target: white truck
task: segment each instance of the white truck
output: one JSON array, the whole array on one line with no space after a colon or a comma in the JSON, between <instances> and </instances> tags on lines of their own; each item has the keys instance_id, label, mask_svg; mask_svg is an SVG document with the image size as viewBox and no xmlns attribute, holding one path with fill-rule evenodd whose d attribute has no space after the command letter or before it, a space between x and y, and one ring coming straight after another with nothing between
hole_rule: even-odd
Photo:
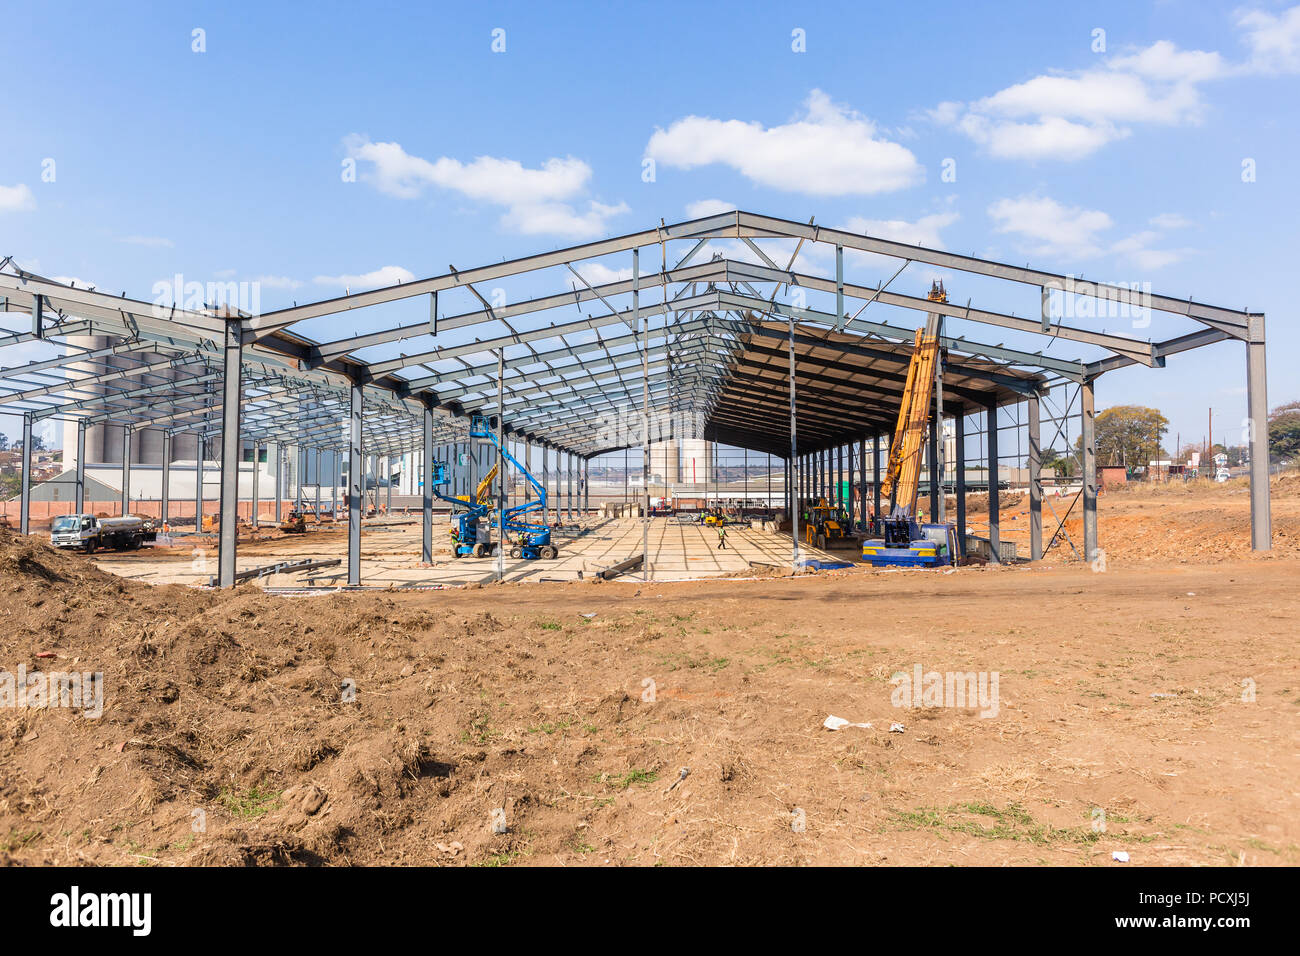
<instances>
[{"instance_id":1,"label":"white truck","mask_svg":"<svg viewBox=\"0 0 1300 956\"><path fill-rule=\"evenodd\" d=\"M51 530L51 542L55 547L81 550L88 554L102 548L111 548L115 550L138 550L145 541L156 540L156 529L151 519L133 515L101 518L88 514L73 514L55 517Z\"/></svg>"}]
</instances>

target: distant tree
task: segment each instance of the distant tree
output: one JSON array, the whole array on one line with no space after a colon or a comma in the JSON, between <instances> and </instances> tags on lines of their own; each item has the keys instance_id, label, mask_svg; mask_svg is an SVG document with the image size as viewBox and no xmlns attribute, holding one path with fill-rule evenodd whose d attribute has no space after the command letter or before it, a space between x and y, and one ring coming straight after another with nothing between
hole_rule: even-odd
<instances>
[{"instance_id":1,"label":"distant tree","mask_svg":"<svg viewBox=\"0 0 1300 956\"><path fill-rule=\"evenodd\" d=\"M1268 425L1269 452L1273 461L1291 461L1300 456L1300 401L1294 401L1277 407L1269 414Z\"/></svg>"},{"instance_id":2,"label":"distant tree","mask_svg":"<svg viewBox=\"0 0 1300 956\"><path fill-rule=\"evenodd\" d=\"M0 433L0 451L7 451L10 447L10 443L8 437L2 433Z\"/></svg>"},{"instance_id":3,"label":"distant tree","mask_svg":"<svg viewBox=\"0 0 1300 956\"><path fill-rule=\"evenodd\" d=\"M1109 408L1096 415L1095 426L1098 464L1118 465L1130 468L1143 465L1162 456L1162 440L1169 423L1159 410L1141 406L1126 405ZM1077 444L1081 448L1082 437Z\"/></svg>"},{"instance_id":4,"label":"distant tree","mask_svg":"<svg viewBox=\"0 0 1300 956\"><path fill-rule=\"evenodd\" d=\"M47 450L45 439L40 434L33 434L32 439L32 450L38 452Z\"/></svg>"},{"instance_id":5,"label":"distant tree","mask_svg":"<svg viewBox=\"0 0 1300 956\"><path fill-rule=\"evenodd\" d=\"M1059 478L1073 478L1078 470L1078 463L1073 454L1067 450L1062 452L1055 449L1050 449L1042 453L1042 467L1051 471Z\"/></svg>"}]
</instances>

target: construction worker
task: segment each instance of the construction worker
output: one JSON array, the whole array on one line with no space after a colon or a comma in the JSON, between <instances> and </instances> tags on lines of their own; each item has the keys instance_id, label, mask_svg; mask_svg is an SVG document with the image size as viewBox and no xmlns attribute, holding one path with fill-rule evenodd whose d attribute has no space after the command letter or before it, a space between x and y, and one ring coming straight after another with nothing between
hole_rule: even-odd
<instances>
[{"instance_id":1,"label":"construction worker","mask_svg":"<svg viewBox=\"0 0 1300 956\"><path fill-rule=\"evenodd\" d=\"M717 527L718 531L719 541L717 548L718 550L722 550L726 549L726 526L720 522Z\"/></svg>"}]
</instances>

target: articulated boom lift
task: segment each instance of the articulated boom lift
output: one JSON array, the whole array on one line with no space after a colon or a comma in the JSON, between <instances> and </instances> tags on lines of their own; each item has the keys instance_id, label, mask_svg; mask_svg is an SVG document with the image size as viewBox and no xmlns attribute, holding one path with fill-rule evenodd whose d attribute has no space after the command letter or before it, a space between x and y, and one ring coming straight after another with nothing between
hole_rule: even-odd
<instances>
[{"instance_id":1,"label":"articulated boom lift","mask_svg":"<svg viewBox=\"0 0 1300 956\"><path fill-rule=\"evenodd\" d=\"M939 348L939 316L931 312L924 330L917 329L886 473L881 485L882 493L893 501L892 513L881 521L883 540L868 540L863 543L863 556L874 566L937 566L952 563L954 526L946 524L918 522L916 515L924 441L930 421ZM948 301L942 284L934 283L928 297L932 301Z\"/></svg>"},{"instance_id":2,"label":"articulated boom lift","mask_svg":"<svg viewBox=\"0 0 1300 956\"><path fill-rule=\"evenodd\" d=\"M446 463L435 462L431 486L436 497L464 510L456 516L456 523L449 528L454 556L486 557L495 554L499 544L491 541L492 484L498 475L499 462L495 464L479 483L473 496L450 496L438 490L450 480ZM538 559L552 559L558 556L558 549L551 542L551 533L544 523L529 522L526 517L529 512L540 509L545 515L546 489L503 447L484 416L472 416L470 438L490 440L497 447L502 459L514 465L536 491L538 498L507 509L504 513L504 532L517 536L508 553L511 558Z\"/></svg>"}]
</instances>

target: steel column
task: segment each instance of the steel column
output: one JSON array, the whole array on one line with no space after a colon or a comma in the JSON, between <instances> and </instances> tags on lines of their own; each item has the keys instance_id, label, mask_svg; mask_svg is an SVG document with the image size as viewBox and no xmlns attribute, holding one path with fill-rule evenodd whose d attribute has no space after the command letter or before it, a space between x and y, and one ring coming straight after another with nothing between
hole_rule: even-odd
<instances>
[{"instance_id":1,"label":"steel column","mask_svg":"<svg viewBox=\"0 0 1300 956\"><path fill-rule=\"evenodd\" d=\"M251 526L256 530L259 526L260 490L260 443L255 441L252 445L252 463L253 467L252 476L251 521Z\"/></svg>"},{"instance_id":2,"label":"steel column","mask_svg":"<svg viewBox=\"0 0 1300 956\"><path fill-rule=\"evenodd\" d=\"M434 456L434 419L432 403L425 401L422 417L422 474L423 472L421 510L422 544L421 559L423 564L428 565L433 561L433 543L432 520Z\"/></svg>"},{"instance_id":3,"label":"steel column","mask_svg":"<svg viewBox=\"0 0 1300 956\"><path fill-rule=\"evenodd\" d=\"M85 462L86 452L85 447L87 427L84 421L79 420L77 427L77 446L76 450L77 460L75 478L76 512L82 515L85 511ZM170 439L170 432L164 434ZM166 487L164 481L164 496L166 493Z\"/></svg>"},{"instance_id":4,"label":"steel column","mask_svg":"<svg viewBox=\"0 0 1300 956\"><path fill-rule=\"evenodd\" d=\"M874 514L877 519L880 517L882 500L880 472L881 468L881 458L880 454L881 436L876 434L873 439L873 480Z\"/></svg>"},{"instance_id":5,"label":"steel column","mask_svg":"<svg viewBox=\"0 0 1300 956\"><path fill-rule=\"evenodd\" d=\"M998 438L997 407L995 402L990 402L986 407L987 453L989 535L992 563L1001 564L1000 537L999 449Z\"/></svg>"},{"instance_id":6,"label":"steel column","mask_svg":"<svg viewBox=\"0 0 1300 956\"><path fill-rule=\"evenodd\" d=\"M349 452L348 496L348 583L351 587L360 585L360 560L362 501L363 495L362 431L363 389L361 382L353 381L350 388L349 426L348 430Z\"/></svg>"},{"instance_id":7,"label":"steel column","mask_svg":"<svg viewBox=\"0 0 1300 956\"><path fill-rule=\"evenodd\" d=\"M196 472L195 495L196 524L195 533L198 534L202 532L203 486L203 462L206 452L206 438L199 434L196 438Z\"/></svg>"},{"instance_id":8,"label":"steel column","mask_svg":"<svg viewBox=\"0 0 1300 956\"><path fill-rule=\"evenodd\" d=\"M954 411L955 465L955 490L957 545L958 553L961 557L965 557L967 526L966 475L965 435L965 406L957 406Z\"/></svg>"},{"instance_id":9,"label":"steel column","mask_svg":"<svg viewBox=\"0 0 1300 956\"><path fill-rule=\"evenodd\" d=\"M1269 484L1269 437L1264 326L1264 315L1257 315L1250 318L1249 340L1247 344L1247 417L1251 510L1251 545L1253 550L1271 550L1271 510Z\"/></svg>"},{"instance_id":10,"label":"steel column","mask_svg":"<svg viewBox=\"0 0 1300 956\"><path fill-rule=\"evenodd\" d=\"M497 581L504 580L504 556L507 543L504 524L504 516L506 505L506 492L507 462L505 456L504 421L504 372L505 368L504 349L499 349L498 353L497 374L497 427L496 431L497 445L497 522L498 528L497 555Z\"/></svg>"},{"instance_id":11,"label":"steel column","mask_svg":"<svg viewBox=\"0 0 1300 956\"><path fill-rule=\"evenodd\" d=\"M170 431L164 430L163 435L162 458L162 478L159 527L166 528L168 524L170 495L170 469L172 449L172 436ZM84 429L79 428L79 453L84 450ZM79 480L78 494L79 498L83 491ZM79 514L82 510L82 506L79 500L77 508Z\"/></svg>"},{"instance_id":12,"label":"steel column","mask_svg":"<svg viewBox=\"0 0 1300 956\"><path fill-rule=\"evenodd\" d=\"M130 505L131 441L132 431L129 426L123 426L122 442L121 493L121 514L124 516L129 513Z\"/></svg>"},{"instance_id":13,"label":"steel column","mask_svg":"<svg viewBox=\"0 0 1300 956\"><path fill-rule=\"evenodd\" d=\"M788 363L789 385L789 433L791 462L797 461L797 396L796 373L795 330L794 316L792 312L788 317ZM799 518L800 502L796 501L791 511L792 568L797 569L799 565Z\"/></svg>"},{"instance_id":14,"label":"steel column","mask_svg":"<svg viewBox=\"0 0 1300 956\"><path fill-rule=\"evenodd\" d=\"M1082 384L1080 390L1082 432L1081 439L1083 458L1083 515L1085 560L1094 561L1098 558L1097 493L1097 478L1094 379L1087 379Z\"/></svg>"},{"instance_id":15,"label":"steel column","mask_svg":"<svg viewBox=\"0 0 1300 956\"><path fill-rule=\"evenodd\" d=\"M20 532L25 535L30 533L30 508L32 421L31 413L23 415L23 446L21 466L20 509Z\"/></svg>"},{"instance_id":16,"label":"steel column","mask_svg":"<svg viewBox=\"0 0 1300 956\"><path fill-rule=\"evenodd\" d=\"M1041 420L1040 399L1036 394L1027 398L1028 414L1028 469L1030 505L1030 541L1031 560L1040 560L1043 555L1042 524L1042 513L1043 493L1041 467L1042 462L1041 435Z\"/></svg>"},{"instance_id":17,"label":"steel column","mask_svg":"<svg viewBox=\"0 0 1300 956\"><path fill-rule=\"evenodd\" d=\"M235 583L238 509L239 500L240 428L240 408L242 396L242 323L237 320L228 320L226 324L223 370L223 402L221 418L221 458L218 560L218 586L233 587Z\"/></svg>"},{"instance_id":18,"label":"steel column","mask_svg":"<svg viewBox=\"0 0 1300 956\"><path fill-rule=\"evenodd\" d=\"M274 447L275 457L275 500L274 519L277 525L282 521L282 501L284 486L283 466L284 456L284 445L278 441L268 446L268 461L270 457L270 449Z\"/></svg>"}]
</instances>

